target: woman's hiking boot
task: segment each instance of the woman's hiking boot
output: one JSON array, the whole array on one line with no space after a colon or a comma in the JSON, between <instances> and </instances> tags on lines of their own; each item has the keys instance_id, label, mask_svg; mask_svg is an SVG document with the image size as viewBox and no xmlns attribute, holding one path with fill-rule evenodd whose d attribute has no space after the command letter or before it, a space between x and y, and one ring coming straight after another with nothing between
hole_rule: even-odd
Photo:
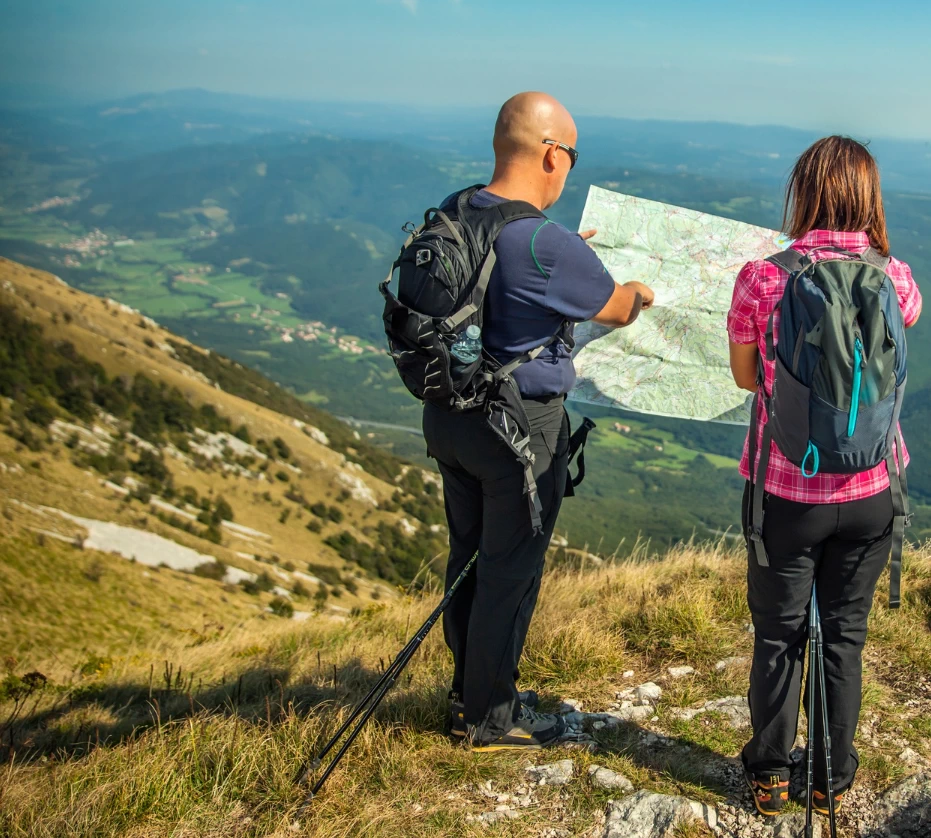
<instances>
[{"instance_id":1,"label":"woman's hiking boot","mask_svg":"<svg viewBox=\"0 0 931 838\"><path fill-rule=\"evenodd\" d=\"M812 790L812 807L813 811L825 816L829 816L829 802L827 794L816 789ZM836 815L841 809L843 798L849 788L834 793L834 811Z\"/></svg>"},{"instance_id":2,"label":"woman's hiking boot","mask_svg":"<svg viewBox=\"0 0 931 838\"><path fill-rule=\"evenodd\" d=\"M449 725L449 734L454 737L462 738L466 736L467 731L464 719L464 704L458 693L450 692L449 697L451 701ZM521 705L534 711L539 704L539 696L534 690L518 692Z\"/></svg>"},{"instance_id":3,"label":"woman's hiking boot","mask_svg":"<svg viewBox=\"0 0 931 838\"><path fill-rule=\"evenodd\" d=\"M566 725L563 717L553 714L540 714L522 705L518 718L509 731L491 740L472 739L472 751L487 752L512 749L539 749L554 743L565 733Z\"/></svg>"},{"instance_id":4,"label":"woman's hiking boot","mask_svg":"<svg viewBox=\"0 0 931 838\"><path fill-rule=\"evenodd\" d=\"M789 772L769 773L756 773L745 771L745 779L751 791L757 810L762 814L768 816L774 816L779 814L789 799Z\"/></svg>"}]
</instances>

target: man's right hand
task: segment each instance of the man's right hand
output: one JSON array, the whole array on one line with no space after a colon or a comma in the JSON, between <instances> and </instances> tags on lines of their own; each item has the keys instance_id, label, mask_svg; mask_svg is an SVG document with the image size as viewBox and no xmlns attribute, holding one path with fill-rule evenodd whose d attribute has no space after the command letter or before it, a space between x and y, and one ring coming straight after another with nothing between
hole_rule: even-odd
<instances>
[{"instance_id":1,"label":"man's right hand","mask_svg":"<svg viewBox=\"0 0 931 838\"><path fill-rule=\"evenodd\" d=\"M624 285L632 288L642 297L641 310L646 310L652 307L654 300L654 292L650 287L638 281L629 281Z\"/></svg>"},{"instance_id":2,"label":"man's right hand","mask_svg":"<svg viewBox=\"0 0 931 838\"><path fill-rule=\"evenodd\" d=\"M641 282L633 281L621 285L616 285L613 294L601 311L592 318L594 322L612 328L617 328L627 326L634 322L642 309L650 308L654 300L653 290Z\"/></svg>"}]
</instances>

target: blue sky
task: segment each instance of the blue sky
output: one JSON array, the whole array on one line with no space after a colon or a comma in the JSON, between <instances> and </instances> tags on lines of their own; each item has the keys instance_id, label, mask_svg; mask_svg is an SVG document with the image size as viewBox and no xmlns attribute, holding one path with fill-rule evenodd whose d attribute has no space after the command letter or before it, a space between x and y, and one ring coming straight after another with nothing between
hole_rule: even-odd
<instances>
[{"instance_id":1,"label":"blue sky","mask_svg":"<svg viewBox=\"0 0 931 838\"><path fill-rule=\"evenodd\" d=\"M931 76L931 4L926 0L856 0L765 3L703 0L557 0L68 0L0 0L0 81L5 87L48 86L95 98L189 86L286 98L412 103L428 105L495 105L517 90L539 87L560 96L575 112L617 116L774 123L879 136L931 137L931 108L927 106Z\"/></svg>"}]
</instances>

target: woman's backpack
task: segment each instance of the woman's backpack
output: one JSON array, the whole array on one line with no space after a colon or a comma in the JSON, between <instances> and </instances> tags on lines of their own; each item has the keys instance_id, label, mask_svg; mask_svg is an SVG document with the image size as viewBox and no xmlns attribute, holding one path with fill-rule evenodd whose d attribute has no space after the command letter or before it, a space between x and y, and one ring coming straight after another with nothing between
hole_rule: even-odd
<instances>
[{"instance_id":1,"label":"woman's backpack","mask_svg":"<svg viewBox=\"0 0 931 838\"><path fill-rule=\"evenodd\" d=\"M851 475L887 463L894 510L890 607L899 606L901 554L909 514L903 450L897 427L906 383L906 344L904 323L893 282L886 272L889 260L870 248L861 254L830 246L819 249L842 255L816 260L791 248L767 259L790 274L782 297L770 315L766 335L766 359L776 364L772 396L767 399L762 386L762 358L757 399L763 399L768 417L755 476L751 474L752 498L749 537L760 565L768 565L762 539L764 486L772 440L783 454L810 479L820 472ZM755 461L756 427L750 434L750 469ZM774 341L774 312L781 311L778 342ZM753 422L757 421L757 403L753 404Z\"/></svg>"}]
</instances>

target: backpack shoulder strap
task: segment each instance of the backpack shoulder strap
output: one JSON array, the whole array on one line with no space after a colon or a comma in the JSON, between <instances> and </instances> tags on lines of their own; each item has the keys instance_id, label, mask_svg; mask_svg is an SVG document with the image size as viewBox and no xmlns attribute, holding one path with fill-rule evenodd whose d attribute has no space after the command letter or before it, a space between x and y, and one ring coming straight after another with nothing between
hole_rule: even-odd
<instances>
[{"instance_id":1,"label":"backpack shoulder strap","mask_svg":"<svg viewBox=\"0 0 931 838\"><path fill-rule=\"evenodd\" d=\"M862 261L885 272L891 262L891 258L887 256L883 256L872 247L868 247L860 256Z\"/></svg>"},{"instance_id":2,"label":"backpack shoulder strap","mask_svg":"<svg viewBox=\"0 0 931 838\"><path fill-rule=\"evenodd\" d=\"M481 309L496 261L496 256L493 245L496 238L509 222L525 218L546 218L542 211L528 203L520 201L509 201L484 207L474 207L471 203L472 196L484 187L478 184L461 191L456 198L456 214L475 251L482 253L478 278L472 292L469 303L443 321L442 328L450 332ZM443 213L436 213L445 221Z\"/></svg>"},{"instance_id":3,"label":"backpack shoulder strap","mask_svg":"<svg viewBox=\"0 0 931 838\"><path fill-rule=\"evenodd\" d=\"M790 248L767 257L765 261L769 262L787 271L790 275L798 272L804 268L808 260L806 256L799 251Z\"/></svg>"}]
</instances>

